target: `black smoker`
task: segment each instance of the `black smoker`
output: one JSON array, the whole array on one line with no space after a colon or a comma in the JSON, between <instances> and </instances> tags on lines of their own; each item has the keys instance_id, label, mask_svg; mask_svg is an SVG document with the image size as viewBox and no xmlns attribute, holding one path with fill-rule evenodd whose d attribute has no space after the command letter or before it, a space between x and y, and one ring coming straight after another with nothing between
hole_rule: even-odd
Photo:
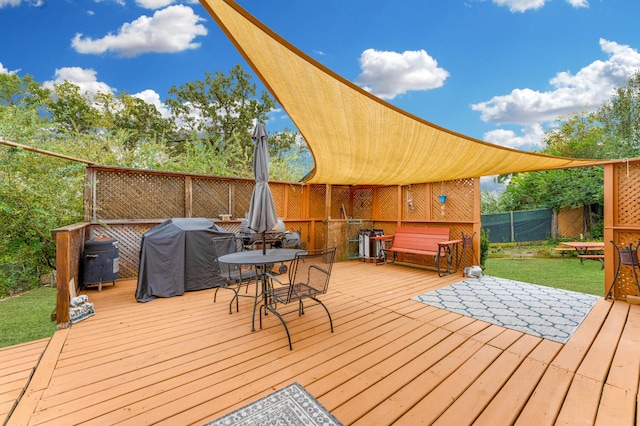
<instances>
[{"instance_id":1,"label":"black smoker","mask_svg":"<svg viewBox=\"0 0 640 426\"><path fill-rule=\"evenodd\" d=\"M119 268L119 258L118 241L110 239L97 239L95 240L89 240L85 242L81 266L81 285L85 287L97 285L100 292L104 283L113 282L114 286L118 276Z\"/></svg>"}]
</instances>

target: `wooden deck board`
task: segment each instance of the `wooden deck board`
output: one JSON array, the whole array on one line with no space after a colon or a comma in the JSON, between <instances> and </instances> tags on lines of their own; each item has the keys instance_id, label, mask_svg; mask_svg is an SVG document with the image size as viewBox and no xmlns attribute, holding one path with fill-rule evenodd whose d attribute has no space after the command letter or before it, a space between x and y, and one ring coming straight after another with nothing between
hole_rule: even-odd
<instances>
[{"instance_id":1,"label":"wooden deck board","mask_svg":"<svg viewBox=\"0 0 640 426\"><path fill-rule=\"evenodd\" d=\"M435 424L445 425L458 424L471 424L480 414L521 364L528 354L539 344L542 339L528 335L524 335L505 350L499 356L462 394L455 400L437 420Z\"/></svg>"},{"instance_id":2,"label":"wooden deck board","mask_svg":"<svg viewBox=\"0 0 640 426\"><path fill-rule=\"evenodd\" d=\"M135 282L118 282L117 286L87 292L96 309L96 315L55 334L8 425L65 424L204 424L297 380L344 424L378 425L419 423L498 425L523 424L539 425L581 421L599 424L636 424L638 406L640 335L640 307L600 299L571 339L564 345L412 301L412 297L464 279L459 275L440 278L434 272L398 265L376 265L359 262L336 263L329 292L323 299L332 313L335 331L331 334L323 308L310 305L304 316L286 315L295 350L289 351L283 326L273 314L264 320L262 330L250 331L252 300L241 298L239 312L228 313L230 293L218 293L218 301L213 304L213 289L188 293L182 296L143 303L134 302ZM21 362L20 350L28 359L26 347L0 351L0 415L4 404L13 406L12 375L33 369L37 360ZM41 356L37 349L31 348L32 356Z\"/></svg>"},{"instance_id":3,"label":"wooden deck board","mask_svg":"<svg viewBox=\"0 0 640 426\"><path fill-rule=\"evenodd\" d=\"M39 360L50 339L46 338L35 341L9 347L0 348L0 420L4 421L25 388Z\"/></svg>"}]
</instances>

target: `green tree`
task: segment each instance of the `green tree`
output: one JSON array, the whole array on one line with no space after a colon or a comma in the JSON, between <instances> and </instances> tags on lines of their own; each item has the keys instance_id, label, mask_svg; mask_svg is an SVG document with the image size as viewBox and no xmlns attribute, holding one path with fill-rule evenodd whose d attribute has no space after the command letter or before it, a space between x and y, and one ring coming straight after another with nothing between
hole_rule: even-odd
<instances>
[{"instance_id":1,"label":"green tree","mask_svg":"<svg viewBox=\"0 0 640 426\"><path fill-rule=\"evenodd\" d=\"M0 73L0 105L5 106L23 106L27 108L39 108L47 101L49 94L49 90L43 87L38 83L34 81L32 76L28 75L21 77L14 73Z\"/></svg>"},{"instance_id":2,"label":"green tree","mask_svg":"<svg viewBox=\"0 0 640 426\"><path fill-rule=\"evenodd\" d=\"M164 119L155 106L128 94L86 93L69 81L55 84L53 90L48 90L28 75L0 74L0 138L38 148L105 165L229 176L252 177L253 144L250 136L255 120L266 121L268 111L273 110L275 103L265 92L255 100L256 88L238 65L229 77L217 72L215 78L182 86L186 91L174 105L190 105L192 95L209 108L208 113L217 115L204 120L210 127L185 127L186 115ZM29 287L38 283L38 275L50 269L54 262L54 248L50 233L52 229L82 220L83 214L84 165L23 150L0 145L0 245L0 297L12 289ZM311 162L307 146L298 133L287 131L270 133L271 180L298 181L311 169ZM201 100L198 91L206 88L207 92ZM208 104L219 98L218 104Z\"/></svg>"},{"instance_id":3,"label":"green tree","mask_svg":"<svg viewBox=\"0 0 640 426\"><path fill-rule=\"evenodd\" d=\"M504 212L505 210L503 193L497 191L489 190L485 190L481 192L481 214L491 214Z\"/></svg>"},{"instance_id":4,"label":"green tree","mask_svg":"<svg viewBox=\"0 0 640 426\"><path fill-rule=\"evenodd\" d=\"M626 86L617 88L612 98L595 112L581 111L568 118L560 118L556 126L546 133L544 153L576 158L609 159L636 157L640 155L640 71L629 79ZM577 169L557 170L518 174L513 176L504 195L506 209L519 210L546 207L556 209L603 203L603 169L599 167L590 167Z\"/></svg>"},{"instance_id":5,"label":"green tree","mask_svg":"<svg viewBox=\"0 0 640 426\"><path fill-rule=\"evenodd\" d=\"M82 92L80 87L66 80L63 82L54 84L53 95L48 107L53 121L61 132L80 134L81 133L95 132L103 126L102 120L102 115L97 109L92 106L92 100L90 95Z\"/></svg>"},{"instance_id":6,"label":"green tree","mask_svg":"<svg viewBox=\"0 0 640 426\"><path fill-rule=\"evenodd\" d=\"M552 170L515 174L506 189L502 200L504 207L503 211L518 210L527 210L541 208L550 208L558 211L565 207L576 207L587 205L603 203L603 173L601 167L588 167L563 170Z\"/></svg>"},{"instance_id":7,"label":"green tree","mask_svg":"<svg viewBox=\"0 0 640 426\"><path fill-rule=\"evenodd\" d=\"M608 103L602 106L598 112L599 119L602 124L604 133L604 137L607 148L606 156L610 158L625 158L636 157L640 155L640 70L629 79L627 85L616 89L614 94Z\"/></svg>"},{"instance_id":8,"label":"green tree","mask_svg":"<svg viewBox=\"0 0 640 426\"><path fill-rule=\"evenodd\" d=\"M545 146L544 153L552 155L576 158L593 159L607 158L608 153L603 142L604 130L600 123L600 119L598 113L585 111L581 111L568 118L561 117L557 122L557 126L546 133L544 141Z\"/></svg>"},{"instance_id":9,"label":"green tree","mask_svg":"<svg viewBox=\"0 0 640 426\"><path fill-rule=\"evenodd\" d=\"M217 151L221 152L233 145L239 145L240 150L239 161L246 161L252 157L251 132L256 121L265 123L267 114L275 108L275 102L265 90L257 97L257 86L250 81L252 76L245 73L240 65L236 65L226 76L223 72L205 73L205 79L186 83L178 87L174 86L169 90L169 94L175 97L166 100L176 121L188 135L197 134L204 140L212 144ZM246 164L241 169L247 169Z\"/></svg>"},{"instance_id":10,"label":"green tree","mask_svg":"<svg viewBox=\"0 0 640 426\"><path fill-rule=\"evenodd\" d=\"M29 152L22 149L0 146L0 243L0 298L13 289L27 288L38 285L38 275L47 271L53 266L54 246L51 237L51 230L81 219L83 166ZM35 96L21 94L10 98L5 97L0 105L0 136L5 139L43 148L50 139L51 120L41 115L40 109L43 103L42 94L47 93L34 86L32 93L40 93ZM16 86L16 78L0 79L0 91L7 95L12 92L11 87L22 87L24 82ZM32 80L26 76L26 86L31 85Z\"/></svg>"},{"instance_id":11,"label":"green tree","mask_svg":"<svg viewBox=\"0 0 640 426\"><path fill-rule=\"evenodd\" d=\"M173 121L163 117L156 107L137 97L124 93L119 93L117 97L118 108L113 111L109 110L108 114L113 117L113 128L121 130L127 130L131 136L125 143L128 148L132 148L141 142L160 141L171 145L178 137L176 127Z\"/></svg>"}]
</instances>

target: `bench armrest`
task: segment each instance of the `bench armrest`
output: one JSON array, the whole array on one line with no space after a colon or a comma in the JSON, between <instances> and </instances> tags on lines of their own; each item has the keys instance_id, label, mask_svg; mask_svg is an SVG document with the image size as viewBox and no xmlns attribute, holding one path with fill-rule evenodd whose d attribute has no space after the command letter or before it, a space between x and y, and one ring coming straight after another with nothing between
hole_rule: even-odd
<instances>
[{"instance_id":1,"label":"bench armrest","mask_svg":"<svg viewBox=\"0 0 640 426\"><path fill-rule=\"evenodd\" d=\"M440 242L438 242L439 247L440 246L444 246L458 244L462 243L462 240L460 239L456 240L452 240Z\"/></svg>"},{"instance_id":2,"label":"bench armrest","mask_svg":"<svg viewBox=\"0 0 640 426\"><path fill-rule=\"evenodd\" d=\"M390 241L394 239L395 235L380 235L382 236L377 236L371 237L369 238L373 240L384 241Z\"/></svg>"}]
</instances>

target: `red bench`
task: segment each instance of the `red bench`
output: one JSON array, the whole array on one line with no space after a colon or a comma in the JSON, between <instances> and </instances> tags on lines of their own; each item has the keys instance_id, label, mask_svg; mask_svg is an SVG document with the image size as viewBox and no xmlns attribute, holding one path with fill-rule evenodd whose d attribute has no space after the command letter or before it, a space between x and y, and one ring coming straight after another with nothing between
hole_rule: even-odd
<instances>
[{"instance_id":1,"label":"red bench","mask_svg":"<svg viewBox=\"0 0 640 426\"><path fill-rule=\"evenodd\" d=\"M450 236L450 232L449 228L429 228L407 227L397 227L395 235L377 237L383 240L391 241L391 246L381 248L385 259L385 263L392 263L396 261L398 254L418 255L420 260L422 256L433 261L432 265L426 265L435 267L440 277L457 271L459 264L458 248L462 240L449 240ZM455 269L451 270L454 265Z\"/></svg>"}]
</instances>

